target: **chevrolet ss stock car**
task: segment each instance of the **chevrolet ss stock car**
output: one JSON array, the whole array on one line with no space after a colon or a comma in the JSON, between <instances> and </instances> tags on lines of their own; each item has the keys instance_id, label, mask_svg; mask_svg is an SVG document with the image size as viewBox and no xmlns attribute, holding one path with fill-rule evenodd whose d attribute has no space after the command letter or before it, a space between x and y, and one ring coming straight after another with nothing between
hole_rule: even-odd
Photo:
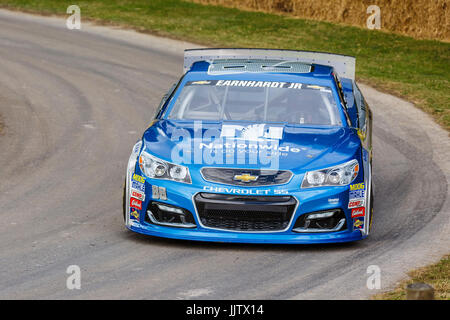
<instances>
[{"instance_id":1,"label":"chevrolet ss stock car","mask_svg":"<svg viewBox=\"0 0 450 320\"><path fill-rule=\"evenodd\" d=\"M371 112L355 81L355 57L318 52L260 49L193 49L184 51L184 74L163 98L153 121L133 148L128 164L124 194L124 218L126 227L132 231L153 236L180 239L225 242L260 243L281 243L285 244L343 242L365 239L369 234L373 214Z\"/></svg>"}]
</instances>

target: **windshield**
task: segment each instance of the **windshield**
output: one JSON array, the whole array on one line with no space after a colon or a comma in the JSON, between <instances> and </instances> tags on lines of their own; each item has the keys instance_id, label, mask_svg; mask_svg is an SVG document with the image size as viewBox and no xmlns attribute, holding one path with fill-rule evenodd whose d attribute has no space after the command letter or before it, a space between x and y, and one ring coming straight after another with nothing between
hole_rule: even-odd
<instances>
[{"instance_id":1,"label":"windshield","mask_svg":"<svg viewBox=\"0 0 450 320\"><path fill-rule=\"evenodd\" d=\"M271 122L284 122L296 124L329 125L341 125L339 114L331 89L328 87L289 82L254 81L232 80L205 80L201 81L191 81L186 83L173 106L167 119L182 120L225 120Z\"/></svg>"}]
</instances>

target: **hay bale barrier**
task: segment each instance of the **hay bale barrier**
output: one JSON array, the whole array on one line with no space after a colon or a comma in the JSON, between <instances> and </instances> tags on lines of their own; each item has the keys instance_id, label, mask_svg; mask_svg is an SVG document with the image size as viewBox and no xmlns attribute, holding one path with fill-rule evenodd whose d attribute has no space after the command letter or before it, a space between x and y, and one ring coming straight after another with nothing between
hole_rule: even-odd
<instances>
[{"instance_id":1,"label":"hay bale barrier","mask_svg":"<svg viewBox=\"0 0 450 320\"><path fill-rule=\"evenodd\" d=\"M434 39L450 42L450 2L446 0L190 0L198 3L220 5L250 10L284 14L302 18L341 23L365 28L368 17L367 8L372 5L376 5L380 8L381 30L397 33L423 39Z\"/></svg>"}]
</instances>

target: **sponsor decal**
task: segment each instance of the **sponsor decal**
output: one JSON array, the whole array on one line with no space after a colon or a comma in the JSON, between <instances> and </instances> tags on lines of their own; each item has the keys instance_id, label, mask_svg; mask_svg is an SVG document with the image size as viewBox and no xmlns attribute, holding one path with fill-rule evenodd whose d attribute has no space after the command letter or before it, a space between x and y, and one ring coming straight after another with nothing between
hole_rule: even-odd
<instances>
[{"instance_id":1,"label":"sponsor decal","mask_svg":"<svg viewBox=\"0 0 450 320\"><path fill-rule=\"evenodd\" d=\"M329 201L328 202L331 204L335 204L339 203L339 198L331 198L327 200Z\"/></svg>"},{"instance_id":2,"label":"sponsor decal","mask_svg":"<svg viewBox=\"0 0 450 320\"><path fill-rule=\"evenodd\" d=\"M356 199L365 198L365 189L359 189L361 190L357 190L349 191L349 199Z\"/></svg>"},{"instance_id":3,"label":"sponsor decal","mask_svg":"<svg viewBox=\"0 0 450 320\"><path fill-rule=\"evenodd\" d=\"M349 200L348 208L350 209L352 208L356 208L364 206L365 202L365 199L352 199L354 200Z\"/></svg>"},{"instance_id":4,"label":"sponsor decal","mask_svg":"<svg viewBox=\"0 0 450 320\"><path fill-rule=\"evenodd\" d=\"M141 191L141 192L145 192L145 187L144 183L143 183L136 181L132 180L131 183L131 188L134 189Z\"/></svg>"},{"instance_id":5,"label":"sponsor decal","mask_svg":"<svg viewBox=\"0 0 450 320\"><path fill-rule=\"evenodd\" d=\"M131 209L130 216L131 219L135 219L139 221L139 212L137 210L133 209Z\"/></svg>"},{"instance_id":6,"label":"sponsor decal","mask_svg":"<svg viewBox=\"0 0 450 320\"><path fill-rule=\"evenodd\" d=\"M350 191L358 190L362 190L366 188L365 187L364 183L360 183L356 184L350 185Z\"/></svg>"},{"instance_id":7,"label":"sponsor decal","mask_svg":"<svg viewBox=\"0 0 450 320\"><path fill-rule=\"evenodd\" d=\"M130 207L135 208L141 210L142 210L142 201L134 198L130 198Z\"/></svg>"},{"instance_id":8,"label":"sponsor decal","mask_svg":"<svg viewBox=\"0 0 450 320\"><path fill-rule=\"evenodd\" d=\"M364 218L356 218L353 220L353 224L354 230L360 230L364 228Z\"/></svg>"},{"instance_id":9,"label":"sponsor decal","mask_svg":"<svg viewBox=\"0 0 450 320\"><path fill-rule=\"evenodd\" d=\"M351 213L351 217L353 218L364 217L365 215L365 207L358 207L360 208L356 208L352 209Z\"/></svg>"},{"instance_id":10,"label":"sponsor decal","mask_svg":"<svg viewBox=\"0 0 450 320\"><path fill-rule=\"evenodd\" d=\"M240 80L202 80L198 81L190 81L186 83L186 86L193 85L211 85L221 87L219 86L236 87L275 88L295 89L308 90L318 90L322 91L331 92L331 88L327 87L315 85L310 85L294 82L267 81Z\"/></svg>"},{"instance_id":11,"label":"sponsor decal","mask_svg":"<svg viewBox=\"0 0 450 320\"><path fill-rule=\"evenodd\" d=\"M145 193L138 190L131 189L131 197L138 199L142 201L146 200L145 199Z\"/></svg>"},{"instance_id":12,"label":"sponsor decal","mask_svg":"<svg viewBox=\"0 0 450 320\"><path fill-rule=\"evenodd\" d=\"M226 86L249 87L258 87L265 88L263 87L272 88L283 88L298 89L302 89L302 83L283 82L271 81L256 81L236 80L220 80L216 81L215 86Z\"/></svg>"},{"instance_id":13,"label":"sponsor decal","mask_svg":"<svg viewBox=\"0 0 450 320\"><path fill-rule=\"evenodd\" d=\"M145 178L139 175L135 174L133 174L133 180L136 181L137 181L143 184L145 183Z\"/></svg>"},{"instance_id":14,"label":"sponsor decal","mask_svg":"<svg viewBox=\"0 0 450 320\"><path fill-rule=\"evenodd\" d=\"M221 131L221 137L242 139L246 140L257 141L278 140L282 139L283 133L283 127L277 126L269 126L265 124L255 124L246 126L223 124Z\"/></svg>"},{"instance_id":15,"label":"sponsor decal","mask_svg":"<svg viewBox=\"0 0 450 320\"><path fill-rule=\"evenodd\" d=\"M218 150L225 149L226 153L230 149L236 149L240 152L252 152L256 151L256 152L260 151L273 152L290 152L297 153L302 151L300 150L308 150L305 148L299 148L291 147L290 145L280 146L277 144L260 143L262 144L254 143L216 143L212 142L210 143L206 143L200 142L198 145L200 149L213 150Z\"/></svg>"}]
</instances>

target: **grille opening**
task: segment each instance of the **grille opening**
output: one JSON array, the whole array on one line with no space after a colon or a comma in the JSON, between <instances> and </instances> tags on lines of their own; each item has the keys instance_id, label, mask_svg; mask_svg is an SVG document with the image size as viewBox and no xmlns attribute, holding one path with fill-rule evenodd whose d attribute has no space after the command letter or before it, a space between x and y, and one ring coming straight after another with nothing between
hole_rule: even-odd
<instances>
[{"instance_id":1,"label":"grille opening","mask_svg":"<svg viewBox=\"0 0 450 320\"><path fill-rule=\"evenodd\" d=\"M293 230L295 232L306 232L304 233L312 232L310 233L319 232L334 232L343 230L347 228L346 218L344 212L340 209L336 209L334 210L328 210L313 212L306 214L304 214L297 218L297 220L294 225ZM316 218L316 216L321 215L325 217Z\"/></svg>"},{"instance_id":2,"label":"grille opening","mask_svg":"<svg viewBox=\"0 0 450 320\"><path fill-rule=\"evenodd\" d=\"M240 68L244 68L247 66L243 65L233 65L229 66L223 66L224 69L233 69Z\"/></svg>"},{"instance_id":3,"label":"grille opening","mask_svg":"<svg viewBox=\"0 0 450 320\"><path fill-rule=\"evenodd\" d=\"M199 193L194 199L197 210L201 223L206 227L236 231L278 231L287 229L289 225L297 203L294 197L286 196L240 196L204 193Z\"/></svg>"},{"instance_id":4,"label":"grille opening","mask_svg":"<svg viewBox=\"0 0 450 320\"><path fill-rule=\"evenodd\" d=\"M293 66L281 65L277 65L269 66L263 65L262 68L265 69L291 69L292 67Z\"/></svg>"},{"instance_id":5,"label":"grille opening","mask_svg":"<svg viewBox=\"0 0 450 320\"><path fill-rule=\"evenodd\" d=\"M273 170L251 169L223 168L203 167L201 170L201 174L206 181L231 185L252 186L262 186L269 185L271 186L285 184L289 182L292 176L292 172L284 170ZM236 180L235 177L244 174L249 174L258 178L252 181L247 181L247 182Z\"/></svg>"},{"instance_id":6,"label":"grille opening","mask_svg":"<svg viewBox=\"0 0 450 320\"><path fill-rule=\"evenodd\" d=\"M196 227L195 221L192 214L188 210L178 207L170 205L164 203L154 202L150 202L147 208L147 215L145 216L145 220L147 223L160 225L167 226L179 227L190 228Z\"/></svg>"},{"instance_id":7,"label":"grille opening","mask_svg":"<svg viewBox=\"0 0 450 320\"><path fill-rule=\"evenodd\" d=\"M291 73L307 73L311 72L313 68L313 64L296 61L290 61L275 59L238 59L233 58L229 59L217 59L213 60L208 69L208 74L220 74L226 72L243 72L241 71L256 73L272 72Z\"/></svg>"}]
</instances>

